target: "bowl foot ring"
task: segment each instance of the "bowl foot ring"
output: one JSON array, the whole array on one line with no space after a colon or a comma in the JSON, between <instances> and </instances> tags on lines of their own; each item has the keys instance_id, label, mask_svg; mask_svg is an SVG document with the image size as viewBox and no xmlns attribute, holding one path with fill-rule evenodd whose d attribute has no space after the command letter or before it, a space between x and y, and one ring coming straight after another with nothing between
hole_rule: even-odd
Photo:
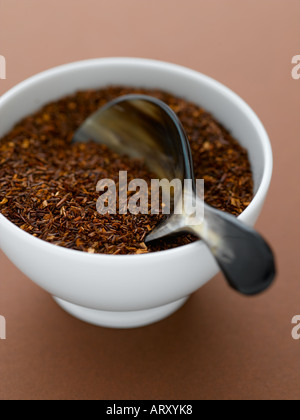
<instances>
[{"instance_id":1,"label":"bowl foot ring","mask_svg":"<svg viewBox=\"0 0 300 420\"><path fill-rule=\"evenodd\" d=\"M175 302L156 308L146 310L117 312L118 311L103 311L91 309L76 305L55 297L53 298L59 306L68 313L81 320L90 324L103 327L124 329L127 328L136 328L152 324L168 317L178 310L185 304L189 297L186 297Z\"/></svg>"}]
</instances>

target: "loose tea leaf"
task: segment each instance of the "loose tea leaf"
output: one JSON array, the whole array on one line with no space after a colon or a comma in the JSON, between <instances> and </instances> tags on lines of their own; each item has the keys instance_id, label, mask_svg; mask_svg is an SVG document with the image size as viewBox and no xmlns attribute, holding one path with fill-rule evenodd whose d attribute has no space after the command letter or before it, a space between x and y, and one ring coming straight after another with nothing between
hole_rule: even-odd
<instances>
[{"instance_id":1,"label":"loose tea leaf","mask_svg":"<svg viewBox=\"0 0 300 420\"><path fill-rule=\"evenodd\" d=\"M164 215L108 215L99 215L96 209L96 203L99 195L96 191L97 182L104 178L113 179L118 184L119 171L128 171L128 182L137 178L142 178L150 184L155 175L150 173L141 161L118 156L106 147L92 142L83 144L71 142L74 132L88 116L114 98L131 93L139 93L154 96L164 101L177 113L189 137L193 158L196 178L205 180L205 199L207 203L219 209L238 215L248 206L253 197L253 179L247 153L222 125L215 120L213 116L200 107L185 100L161 91L118 87L109 87L101 90L79 92L70 96L49 104L35 114L23 119L13 130L0 141L0 212L20 228L36 237L57 245L90 253L101 253L118 255L127 254L140 254L172 248L190 243L196 239L191 236L184 235L159 241L155 244L147 247L144 242L145 237L162 219Z\"/></svg>"}]
</instances>

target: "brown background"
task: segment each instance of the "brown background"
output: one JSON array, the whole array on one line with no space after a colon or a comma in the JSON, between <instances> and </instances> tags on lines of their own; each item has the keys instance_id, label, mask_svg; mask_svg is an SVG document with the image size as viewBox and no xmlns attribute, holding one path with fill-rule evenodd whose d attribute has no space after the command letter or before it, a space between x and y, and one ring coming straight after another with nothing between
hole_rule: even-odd
<instances>
[{"instance_id":1,"label":"brown background","mask_svg":"<svg viewBox=\"0 0 300 420\"><path fill-rule=\"evenodd\" d=\"M249 299L239 296L228 288L220 275L196 293L184 308L167 320L142 329L123 331L98 328L81 323L63 312L50 297L27 279L0 253L0 278L1 282L0 313L7 318L7 341L0 341L0 399L300 399L300 342L291 339L291 317L300 313L299 252L300 225L299 221L300 81L291 79L292 57L300 53L300 0L28 0L0 0L0 54L7 58L7 81L0 80L0 94L29 76L50 67L80 59L109 56L128 56L145 57L174 62L203 72L223 82L243 97L256 111L267 128L274 149L275 169L273 181L266 205L257 227L272 244L276 252L279 270L277 283L269 292L259 297Z\"/></svg>"}]
</instances>

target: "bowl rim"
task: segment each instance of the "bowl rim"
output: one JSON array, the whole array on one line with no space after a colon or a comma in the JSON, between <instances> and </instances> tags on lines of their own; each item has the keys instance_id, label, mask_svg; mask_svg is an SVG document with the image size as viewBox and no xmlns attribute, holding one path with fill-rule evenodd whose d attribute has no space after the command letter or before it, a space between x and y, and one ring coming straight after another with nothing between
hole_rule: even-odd
<instances>
[{"instance_id":1,"label":"bowl rim","mask_svg":"<svg viewBox=\"0 0 300 420\"><path fill-rule=\"evenodd\" d=\"M141 66L164 70L165 71L176 72L189 77L197 78L207 85L211 89L218 90L220 94L226 96L228 100L233 102L241 109L256 128L263 149L264 157L264 164L262 178L254 197L249 206L238 216L238 220L245 221L259 203L264 201L271 181L273 169L273 156L272 149L269 137L260 119L250 106L237 94L229 88L215 79L200 72L181 65L163 61L144 58L124 57L106 57L104 58L97 58L72 62L67 64L56 66L47 70L38 73L22 81L0 96L0 112L6 101L16 96L21 92L25 90L30 89L33 85L50 77L76 70L92 68L96 66L106 66L131 65ZM93 254L56 245L38 238L24 231L10 221L0 213L0 226L3 222L8 229L24 238L26 240L53 253L64 253L65 256L80 258L111 259L122 261L138 257L140 259L158 258L161 256L172 255L176 256L180 252L189 250L193 248L206 246L203 241L198 241L171 249L143 254L114 255L106 254Z\"/></svg>"}]
</instances>

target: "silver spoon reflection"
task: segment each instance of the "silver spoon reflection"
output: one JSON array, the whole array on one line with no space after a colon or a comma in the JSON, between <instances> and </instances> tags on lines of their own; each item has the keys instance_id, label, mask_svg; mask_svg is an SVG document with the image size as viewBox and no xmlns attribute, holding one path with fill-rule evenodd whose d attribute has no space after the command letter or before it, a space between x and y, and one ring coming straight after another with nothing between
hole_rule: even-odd
<instances>
[{"instance_id":1,"label":"silver spoon reflection","mask_svg":"<svg viewBox=\"0 0 300 420\"><path fill-rule=\"evenodd\" d=\"M106 145L118 154L142 159L151 171L157 174L159 179L165 178L169 180L180 179L183 185L185 180L191 180L192 187L190 191L183 189L183 198L192 198L197 205L204 208L204 219L195 224L195 217L182 209L178 211L177 201L175 197L171 213L166 220L157 226L145 239L146 243L171 235L183 232L191 233L203 240L209 248L231 287L245 295L255 295L267 289L273 282L276 270L273 254L269 246L261 236L253 229L240 222L236 217L208 206L196 193L195 181L190 146L185 132L176 114L164 103L158 99L143 95L129 95L119 98L109 103L86 120L74 135L74 142L84 142L92 140Z\"/></svg>"}]
</instances>

